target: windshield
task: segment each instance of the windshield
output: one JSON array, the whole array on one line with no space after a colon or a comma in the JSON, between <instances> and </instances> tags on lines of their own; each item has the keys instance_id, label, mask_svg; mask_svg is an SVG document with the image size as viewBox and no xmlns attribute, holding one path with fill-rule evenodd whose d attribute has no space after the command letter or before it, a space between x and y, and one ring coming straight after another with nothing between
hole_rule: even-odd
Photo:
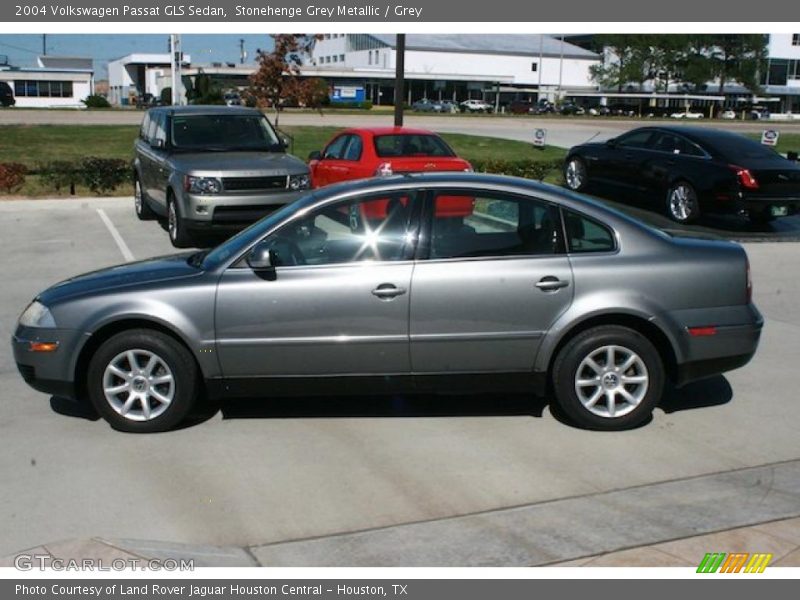
<instances>
[{"instance_id":1,"label":"windshield","mask_svg":"<svg viewBox=\"0 0 800 600\"><path fill-rule=\"evenodd\" d=\"M398 135L383 135L374 137L374 144L376 152L379 157L399 157L422 156L452 157L456 154L442 139L435 135L415 134L400 134Z\"/></svg>"},{"instance_id":2,"label":"windshield","mask_svg":"<svg viewBox=\"0 0 800 600\"><path fill-rule=\"evenodd\" d=\"M172 117L172 145L175 150L198 151L281 151L283 146L268 120L263 115L249 114L209 114L189 115L177 114Z\"/></svg>"},{"instance_id":3,"label":"windshield","mask_svg":"<svg viewBox=\"0 0 800 600\"><path fill-rule=\"evenodd\" d=\"M310 194L284 206L275 212L251 225L212 250L202 259L202 266L204 270L212 270L224 264L233 257L237 255L264 236L267 232L292 214L313 202L316 198L314 194Z\"/></svg>"}]
</instances>

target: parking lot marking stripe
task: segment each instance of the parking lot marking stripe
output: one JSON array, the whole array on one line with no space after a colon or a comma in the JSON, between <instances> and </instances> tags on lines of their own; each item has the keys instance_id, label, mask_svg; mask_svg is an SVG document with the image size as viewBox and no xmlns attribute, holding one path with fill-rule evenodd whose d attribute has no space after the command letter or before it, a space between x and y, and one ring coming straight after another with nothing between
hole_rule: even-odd
<instances>
[{"instance_id":1,"label":"parking lot marking stripe","mask_svg":"<svg viewBox=\"0 0 800 600\"><path fill-rule=\"evenodd\" d=\"M103 209L99 208L98 207L97 212L112 236L120 250L126 262L131 262L134 260L134 256L118 231Z\"/></svg>"}]
</instances>

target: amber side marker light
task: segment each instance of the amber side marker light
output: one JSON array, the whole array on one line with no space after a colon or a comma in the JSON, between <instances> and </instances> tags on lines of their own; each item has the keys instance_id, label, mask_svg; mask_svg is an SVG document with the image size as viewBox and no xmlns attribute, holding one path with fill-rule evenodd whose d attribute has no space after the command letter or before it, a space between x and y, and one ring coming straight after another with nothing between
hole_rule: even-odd
<instances>
[{"instance_id":1,"label":"amber side marker light","mask_svg":"<svg viewBox=\"0 0 800 600\"><path fill-rule=\"evenodd\" d=\"M58 342L38 342L30 341L29 344L29 350L32 352L43 352L47 353L56 351L58 348Z\"/></svg>"},{"instance_id":2,"label":"amber side marker light","mask_svg":"<svg viewBox=\"0 0 800 600\"><path fill-rule=\"evenodd\" d=\"M692 327L688 328L688 332L690 336L697 337L714 336L717 332L716 327L710 326L704 327Z\"/></svg>"}]
</instances>

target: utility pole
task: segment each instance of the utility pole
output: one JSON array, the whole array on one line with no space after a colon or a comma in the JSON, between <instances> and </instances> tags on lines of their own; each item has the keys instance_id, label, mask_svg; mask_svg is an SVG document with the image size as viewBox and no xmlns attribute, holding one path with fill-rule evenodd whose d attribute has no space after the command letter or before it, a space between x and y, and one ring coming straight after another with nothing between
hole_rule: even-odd
<instances>
[{"instance_id":1,"label":"utility pole","mask_svg":"<svg viewBox=\"0 0 800 600\"><path fill-rule=\"evenodd\" d=\"M242 38L239 39L240 57L240 64L244 64L245 60L246 60L247 54L245 50L245 40Z\"/></svg>"},{"instance_id":2,"label":"utility pole","mask_svg":"<svg viewBox=\"0 0 800 600\"><path fill-rule=\"evenodd\" d=\"M43 56L47 56L46 38L46 34L42 34L42 52Z\"/></svg>"},{"instance_id":3,"label":"utility pole","mask_svg":"<svg viewBox=\"0 0 800 600\"><path fill-rule=\"evenodd\" d=\"M182 105L183 101L181 74L181 70L182 56L180 35L174 34L170 34L170 41L171 70L172 86L172 105Z\"/></svg>"},{"instance_id":4,"label":"utility pole","mask_svg":"<svg viewBox=\"0 0 800 600\"><path fill-rule=\"evenodd\" d=\"M403 127L404 90L405 34L397 34L396 39L396 69L394 107L394 125L397 127Z\"/></svg>"},{"instance_id":5,"label":"utility pole","mask_svg":"<svg viewBox=\"0 0 800 600\"><path fill-rule=\"evenodd\" d=\"M544 34L540 34L539 57L539 61L537 66L538 74L538 83L537 104L541 100L542 96L542 81L543 59L543 50Z\"/></svg>"},{"instance_id":6,"label":"utility pole","mask_svg":"<svg viewBox=\"0 0 800 600\"><path fill-rule=\"evenodd\" d=\"M562 87L563 69L564 47L564 37L563 33L560 37L560 52L559 67L558 90L558 95L557 99L560 104L561 99Z\"/></svg>"}]
</instances>

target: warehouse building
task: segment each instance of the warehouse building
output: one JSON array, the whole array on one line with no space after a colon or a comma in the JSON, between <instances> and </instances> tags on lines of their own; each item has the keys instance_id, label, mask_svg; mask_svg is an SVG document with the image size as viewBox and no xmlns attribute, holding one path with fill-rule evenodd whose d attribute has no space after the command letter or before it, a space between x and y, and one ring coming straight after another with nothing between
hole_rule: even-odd
<instances>
[{"instance_id":1,"label":"warehouse building","mask_svg":"<svg viewBox=\"0 0 800 600\"><path fill-rule=\"evenodd\" d=\"M57 56L46 55L37 57L37 67L16 67L9 64L7 60L0 60L0 80L8 83L14 94L17 107L54 108L84 108L83 100L94 93L94 75L93 62L91 58Z\"/></svg>"}]
</instances>

